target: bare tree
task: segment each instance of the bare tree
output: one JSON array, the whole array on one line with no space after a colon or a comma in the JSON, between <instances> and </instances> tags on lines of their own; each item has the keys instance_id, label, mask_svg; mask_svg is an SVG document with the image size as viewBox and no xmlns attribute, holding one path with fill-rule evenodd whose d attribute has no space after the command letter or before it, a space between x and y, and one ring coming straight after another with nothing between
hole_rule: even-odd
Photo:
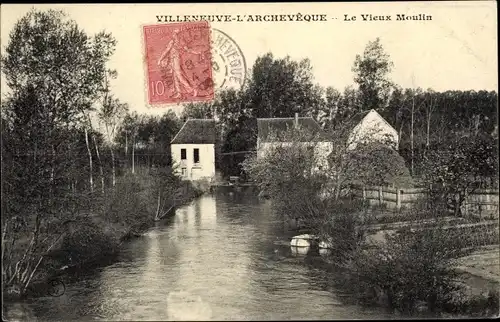
<instances>
[{"instance_id":1,"label":"bare tree","mask_svg":"<svg viewBox=\"0 0 500 322\"><path fill-rule=\"evenodd\" d=\"M102 161L100 157L99 148L96 138L95 134L93 137L94 146L96 151L96 155L98 160L99 166L99 170L101 182L101 193L104 194L105 190L105 184L104 173L102 163Z\"/></svg>"},{"instance_id":2,"label":"bare tree","mask_svg":"<svg viewBox=\"0 0 500 322\"><path fill-rule=\"evenodd\" d=\"M118 127L126 114L128 110L128 106L126 103L122 103L117 99L112 96L109 92L110 83L108 79L116 77L116 72L109 70L105 81L103 94L103 101L102 106L98 113L99 120L103 123L106 134L108 140L108 144L112 160L112 186L116 186L116 172L115 165L114 142L114 138Z\"/></svg>"},{"instance_id":3,"label":"bare tree","mask_svg":"<svg viewBox=\"0 0 500 322\"><path fill-rule=\"evenodd\" d=\"M435 111L437 107L437 106L436 102L437 98L433 90L432 89L428 89L426 95L428 98L426 104L424 104L425 110L426 132L426 150L428 150L430 146L430 130L431 126L432 116Z\"/></svg>"},{"instance_id":4,"label":"bare tree","mask_svg":"<svg viewBox=\"0 0 500 322\"><path fill-rule=\"evenodd\" d=\"M87 126L84 126L85 138L86 145L89 161L89 179L90 191L93 192L94 185L93 180L93 160L92 153L90 147L89 137L88 128Z\"/></svg>"}]
</instances>

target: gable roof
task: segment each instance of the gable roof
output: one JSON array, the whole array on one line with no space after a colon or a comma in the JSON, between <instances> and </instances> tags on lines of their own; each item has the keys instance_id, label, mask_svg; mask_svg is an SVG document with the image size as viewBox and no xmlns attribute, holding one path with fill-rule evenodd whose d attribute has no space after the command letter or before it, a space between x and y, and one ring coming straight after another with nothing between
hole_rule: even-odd
<instances>
[{"instance_id":1,"label":"gable roof","mask_svg":"<svg viewBox=\"0 0 500 322\"><path fill-rule=\"evenodd\" d=\"M366 117L371 113L371 114L375 114L379 119L391 129L397 132L391 124L374 109L363 111L358 112L352 116L343 121L342 124L346 126L347 132L350 133L359 125L364 122Z\"/></svg>"},{"instance_id":2,"label":"gable roof","mask_svg":"<svg viewBox=\"0 0 500 322\"><path fill-rule=\"evenodd\" d=\"M215 144L216 139L216 135L215 120L211 119L187 119L179 131L172 140L170 144Z\"/></svg>"},{"instance_id":3,"label":"gable roof","mask_svg":"<svg viewBox=\"0 0 500 322\"><path fill-rule=\"evenodd\" d=\"M354 127L361 123L363 121L370 111L361 111L352 116L349 120L351 126Z\"/></svg>"},{"instance_id":4,"label":"gable roof","mask_svg":"<svg viewBox=\"0 0 500 322\"><path fill-rule=\"evenodd\" d=\"M354 126L356 126L364 121L366 117L370 114L375 114L382 122L388 126L388 128L392 130L397 133L397 132L391 124L387 122L387 120L378 113L375 109L371 109L371 110L364 112L359 113L358 115L354 116Z\"/></svg>"},{"instance_id":5,"label":"gable roof","mask_svg":"<svg viewBox=\"0 0 500 322\"><path fill-rule=\"evenodd\" d=\"M258 139L262 142L274 142L276 141L281 142L286 141L285 134L287 130L294 128L295 118L291 117L289 118L257 118L258 134ZM327 140L326 134L319 124L311 117L298 117L298 122L299 128L305 130L313 136L317 135L317 139L322 139ZM273 133L277 136L270 137Z\"/></svg>"}]
</instances>

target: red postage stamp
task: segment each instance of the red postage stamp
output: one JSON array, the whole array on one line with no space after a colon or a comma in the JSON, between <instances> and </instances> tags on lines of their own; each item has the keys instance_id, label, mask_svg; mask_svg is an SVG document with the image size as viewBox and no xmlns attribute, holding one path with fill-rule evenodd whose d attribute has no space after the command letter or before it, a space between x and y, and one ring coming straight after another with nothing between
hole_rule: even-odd
<instances>
[{"instance_id":1,"label":"red postage stamp","mask_svg":"<svg viewBox=\"0 0 500 322\"><path fill-rule=\"evenodd\" d=\"M210 100L214 98L214 84L212 74L212 63L209 25L207 21L149 25L143 27L143 32L145 48L145 62L147 74L148 101L150 105Z\"/></svg>"}]
</instances>

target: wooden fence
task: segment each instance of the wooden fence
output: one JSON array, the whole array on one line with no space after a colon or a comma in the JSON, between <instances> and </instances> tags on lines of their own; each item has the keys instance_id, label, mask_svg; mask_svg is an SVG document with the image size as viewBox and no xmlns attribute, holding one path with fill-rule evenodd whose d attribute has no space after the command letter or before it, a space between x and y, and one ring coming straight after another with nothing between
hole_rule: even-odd
<instances>
[{"instance_id":1,"label":"wooden fence","mask_svg":"<svg viewBox=\"0 0 500 322\"><path fill-rule=\"evenodd\" d=\"M372 205L384 205L389 209L394 209L409 208L426 195L426 189L422 188L407 188L375 187L352 187L353 197L366 200ZM469 195L463 206L464 213L476 213L483 215L493 214L498 216L499 207L499 191L495 189L477 189L474 193Z\"/></svg>"}]
</instances>

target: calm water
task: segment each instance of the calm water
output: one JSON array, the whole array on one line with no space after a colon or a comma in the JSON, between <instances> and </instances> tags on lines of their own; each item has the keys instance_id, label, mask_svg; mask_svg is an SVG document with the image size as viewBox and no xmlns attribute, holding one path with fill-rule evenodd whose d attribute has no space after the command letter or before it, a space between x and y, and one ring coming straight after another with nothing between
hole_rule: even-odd
<instances>
[{"instance_id":1,"label":"calm water","mask_svg":"<svg viewBox=\"0 0 500 322\"><path fill-rule=\"evenodd\" d=\"M341 293L327 286L324 271L308 256L293 254L288 244L289 239L283 231L283 226L274 218L269 204L249 195L235 194L218 194L205 196L178 210L173 218L160 222L144 236L127 244L121 253L119 261L112 265L87 272L83 275L72 276L72 281L66 281L66 293L59 297L41 297L22 304L17 303L11 314L27 320L152 320L208 320L311 319L378 319L391 318L379 310L363 308L359 306L345 304Z\"/></svg>"}]
</instances>

